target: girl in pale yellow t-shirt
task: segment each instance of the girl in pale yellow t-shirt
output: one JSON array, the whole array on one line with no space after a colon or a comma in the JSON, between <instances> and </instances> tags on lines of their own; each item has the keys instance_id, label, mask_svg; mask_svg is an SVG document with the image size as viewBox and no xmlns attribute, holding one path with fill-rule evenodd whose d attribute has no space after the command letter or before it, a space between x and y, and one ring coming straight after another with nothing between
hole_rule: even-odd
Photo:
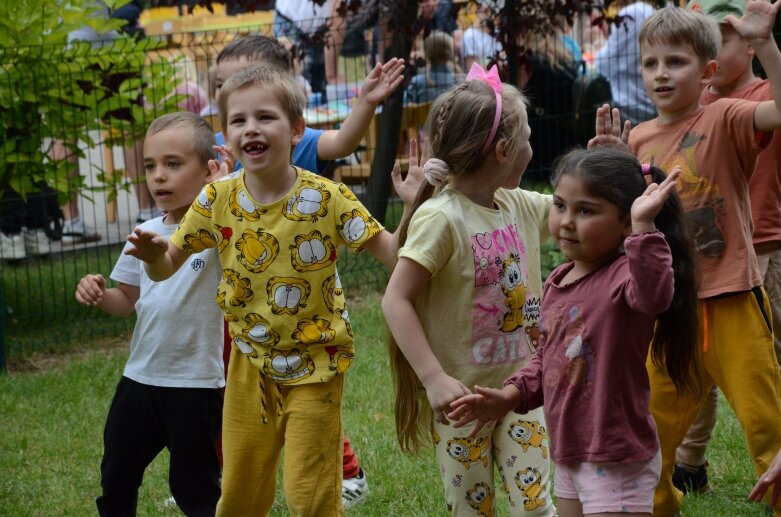
<instances>
[{"instance_id":1,"label":"girl in pale yellow t-shirt","mask_svg":"<svg viewBox=\"0 0 781 517\"><path fill-rule=\"evenodd\" d=\"M475 63L465 83L444 92L431 107L428 124L430 158L424 167L426 179L411 217L401 222L399 259L382 302L383 310L395 342L390 356L396 385L396 423L399 442L403 450L415 450L422 444L424 434L431 430L447 506L452 515L494 515L498 491L493 478L494 463L499 469L512 515L554 515L550 494L548 441L541 408L525 415L512 414L469 438L470 428L454 429L445 416L454 400L471 391L466 387L484 382L498 387L507 374L525 363L536 350L541 289L539 241L546 236L550 197L523 191L517 185L532 156L524 97L514 87L500 83L495 66L488 74Z\"/></svg>"}]
</instances>

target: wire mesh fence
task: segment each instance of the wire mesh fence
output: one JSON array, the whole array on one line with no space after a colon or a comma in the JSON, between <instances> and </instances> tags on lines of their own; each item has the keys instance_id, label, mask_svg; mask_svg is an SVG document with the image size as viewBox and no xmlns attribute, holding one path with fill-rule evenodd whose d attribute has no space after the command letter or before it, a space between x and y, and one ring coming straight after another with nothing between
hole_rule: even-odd
<instances>
[{"instance_id":1,"label":"wire mesh fence","mask_svg":"<svg viewBox=\"0 0 781 517\"><path fill-rule=\"evenodd\" d=\"M352 19L338 39L338 56L333 56L334 40L323 31L323 20L296 19L273 11L237 14L203 12L182 16L175 9L148 10L143 17L147 38L143 43L121 39L97 47L95 43L73 44L64 49L42 47L0 48L0 114L17 125L6 122L0 172L0 370L9 358L131 331L133 319L111 317L75 303L74 291L79 278L88 273L109 274L130 230L140 221L159 215L144 181L142 145L145 129L157 115L185 109L200 113L219 132L222 128L215 101L218 83L216 59L223 48L245 37L262 35L280 42L292 54L291 69L308 93L307 126L325 130L338 129L361 93L361 84L376 62L391 52L399 35L385 29L380 15ZM391 193L388 169L377 168L377 156L383 152L407 166L410 139L427 143L426 118L436 97L463 79L472 62L487 67L498 60L505 78L512 76L527 96L534 157L525 178L544 183L557 156L573 145L584 145L592 132L595 104L615 99L637 122L654 114L646 109L639 69L639 56L630 36L642 13L627 18L622 29L591 26L586 17L554 34L526 39L522 59L507 60L490 22L491 14L472 1L455 10L425 18L410 36L404 86L378 108L357 151L333 162L321 173L348 184L391 230L400 220L401 206ZM338 267L346 288L382 288L389 274L367 254L342 253ZM392 115L400 117L400 131L383 133L381 119ZM373 185L376 175L386 176Z\"/></svg>"}]
</instances>

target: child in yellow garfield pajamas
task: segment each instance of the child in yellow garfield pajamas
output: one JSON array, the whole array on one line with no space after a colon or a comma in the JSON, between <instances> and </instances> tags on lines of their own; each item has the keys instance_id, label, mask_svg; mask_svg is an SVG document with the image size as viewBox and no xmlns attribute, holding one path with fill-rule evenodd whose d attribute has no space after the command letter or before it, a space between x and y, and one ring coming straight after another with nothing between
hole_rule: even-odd
<instances>
[{"instance_id":1,"label":"child in yellow garfield pajamas","mask_svg":"<svg viewBox=\"0 0 781 517\"><path fill-rule=\"evenodd\" d=\"M274 501L278 460L284 446L284 493L291 516L342 516L342 433L341 410L343 375L354 358L353 338L341 284L336 271L337 250L341 244L356 250L366 249L389 267L396 261L397 240L372 217L347 187L290 165L290 150L303 136L306 99L291 74L257 64L237 73L222 86L218 101L227 138L245 169L204 188L169 243L157 235L136 229L128 239L135 247L129 252L144 260L150 277L159 281L174 272L188 255L209 247L218 248L223 271L216 298L226 317L234 343L227 381L223 422L224 469L218 515L267 515ZM397 168L393 177L402 197L415 189L400 182ZM391 76L378 79L393 82L398 78Z\"/></svg>"}]
</instances>

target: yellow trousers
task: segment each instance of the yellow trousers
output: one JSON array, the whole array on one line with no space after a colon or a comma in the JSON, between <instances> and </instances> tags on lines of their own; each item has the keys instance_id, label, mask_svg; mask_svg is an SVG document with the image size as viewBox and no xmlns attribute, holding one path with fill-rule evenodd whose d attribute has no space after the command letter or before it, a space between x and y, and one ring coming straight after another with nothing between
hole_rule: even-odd
<instances>
[{"instance_id":1,"label":"yellow trousers","mask_svg":"<svg viewBox=\"0 0 781 517\"><path fill-rule=\"evenodd\" d=\"M664 369L655 368L649 357L647 365L651 387L651 411L657 425L662 455L662 473L654 498L654 517L670 517L678 511L683 495L672 485L672 476L678 447L705 400L711 385L715 384L719 386L744 429L748 450L752 458L758 475L765 471L781 446L781 379L774 351L773 336L754 293L746 292L728 297L701 300L699 310L702 340L697 359L703 383L702 396L696 397L679 394ZM770 315L769 301L762 292L764 314ZM775 506L775 516L781 516L781 502Z\"/></svg>"},{"instance_id":2,"label":"yellow trousers","mask_svg":"<svg viewBox=\"0 0 781 517\"><path fill-rule=\"evenodd\" d=\"M249 516L267 516L274 502L279 458L284 446L283 488L289 513L294 517L327 517L343 515L341 492L342 468L342 432L341 411L343 375L329 382L298 385L280 385L260 375L259 371L235 347L231 354L225 397L223 420L223 457L222 495L217 508L217 515L226 517Z\"/></svg>"}]
</instances>

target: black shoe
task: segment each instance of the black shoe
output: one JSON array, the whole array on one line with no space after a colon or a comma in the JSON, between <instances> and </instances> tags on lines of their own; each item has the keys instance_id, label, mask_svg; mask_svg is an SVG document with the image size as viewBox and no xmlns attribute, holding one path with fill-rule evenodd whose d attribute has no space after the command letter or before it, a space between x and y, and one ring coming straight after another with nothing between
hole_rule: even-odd
<instances>
[{"instance_id":1,"label":"black shoe","mask_svg":"<svg viewBox=\"0 0 781 517\"><path fill-rule=\"evenodd\" d=\"M693 471L676 463L672 478L674 486L684 493L698 493L702 494L712 492L709 484L707 470L710 464L706 463Z\"/></svg>"}]
</instances>

